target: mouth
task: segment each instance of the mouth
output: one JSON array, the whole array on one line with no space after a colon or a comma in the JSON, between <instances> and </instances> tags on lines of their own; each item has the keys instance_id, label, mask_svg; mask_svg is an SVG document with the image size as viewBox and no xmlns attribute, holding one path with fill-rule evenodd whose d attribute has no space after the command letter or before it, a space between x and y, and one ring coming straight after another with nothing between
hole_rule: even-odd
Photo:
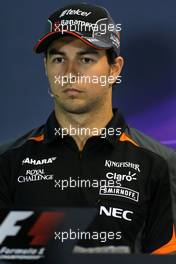
<instances>
[{"instance_id":1,"label":"mouth","mask_svg":"<svg viewBox=\"0 0 176 264\"><path fill-rule=\"evenodd\" d=\"M64 90L63 89L63 93L72 94L77 94L83 92L75 88L68 88Z\"/></svg>"}]
</instances>

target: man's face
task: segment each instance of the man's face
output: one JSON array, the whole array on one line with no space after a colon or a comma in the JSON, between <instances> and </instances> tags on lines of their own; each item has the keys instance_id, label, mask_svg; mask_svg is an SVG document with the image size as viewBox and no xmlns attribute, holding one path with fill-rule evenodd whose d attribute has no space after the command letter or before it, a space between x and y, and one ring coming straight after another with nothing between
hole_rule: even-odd
<instances>
[{"instance_id":1,"label":"man's face","mask_svg":"<svg viewBox=\"0 0 176 264\"><path fill-rule=\"evenodd\" d=\"M52 42L47 51L47 58L45 58L45 66L51 90L54 96L57 106L67 112L74 113L86 113L107 103L107 100L111 101L112 89L108 82L108 76L113 75L115 78L118 74L116 69L115 71L112 66L109 65L107 60L106 51L94 49L77 38L67 35L69 36L64 36ZM106 76L107 81L106 86L104 81L102 87L102 80L106 79L100 76ZM77 80L73 79L73 76L77 77ZM81 80L81 76L86 76L83 78Z\"/></svg>"}]
</instances>

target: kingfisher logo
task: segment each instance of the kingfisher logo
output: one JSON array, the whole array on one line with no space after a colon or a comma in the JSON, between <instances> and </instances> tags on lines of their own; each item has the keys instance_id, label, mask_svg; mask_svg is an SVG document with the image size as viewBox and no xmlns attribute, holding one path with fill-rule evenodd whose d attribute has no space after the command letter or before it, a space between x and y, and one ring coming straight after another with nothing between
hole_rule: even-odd
<instances>
[{"instance_id":1,"label":"kingfisher logo","mask_svg":"<svg viewBox=\"0 0 176 264\"><path fill-rule=\"evenodd\" d=\"M5 217L0 225L0 259L29 259L36 260L44 257L45 248L55 229L62 220L64 216L64 212L43 212L39 214L33 211L10 211ZM19 241L30 241L31 242L24 242L23 248L18 247L18 243L22 243ZM12 241L14 246L15 244L15 248L11 248ZM32 219L36 221L32 223L32 227L31 224ZM10 249L8 246L8 240L10 245ZM29 227L26 229L27 225ZM25 237L29 237L28 239Z\"/></svg>"},{"instance_id":2,"label":"kingfisher logo","mask_svg":"<svg viewBox=\"0 0 176 264\"><path fill-rule=\"evenodd\" d=\"M141 172L140 169L140 165L135 163L127 162L129 161L122 162L109 160L105 160L105 167L111 168L110 167L125 168L131 168L139 172Z\"/></svg>"},{"instance_id":3,"label":"kingfisher logo","mask_svg":"<svg viewBox=\"0 0 176 264\"><path fill-rule=\"evenodd\" d=\"M44 159L42 159L38 160L27 157L28 158L26 158L22 161L22 165L26 164L39 165L47 164L51 164L55 161L57 157L52 157Z\"/></svg>"}]
</instances>

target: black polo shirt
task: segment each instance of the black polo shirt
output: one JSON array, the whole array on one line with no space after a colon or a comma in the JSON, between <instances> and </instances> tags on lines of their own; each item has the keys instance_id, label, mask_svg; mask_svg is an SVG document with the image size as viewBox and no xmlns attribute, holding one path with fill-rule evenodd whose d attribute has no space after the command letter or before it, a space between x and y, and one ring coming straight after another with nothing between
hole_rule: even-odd
<instances>
[{"instance_id":1,"label":"black polo shirt","mask_svg":"<svg viewBox=\"0 0 176 264\"><path fill-rule=\"evenodd\" d=\"M78 249L82 247L90 248L92 247L109 246L129 248L131 252L158 253L169 253L176 249L174 233L170 185L170 174L167 160L152 150L141 145L140 137L129 135L133 132L129 127L118 110L114 108L114 115L111 121L107 124L106 129L113 128L114 132L103 136L93 136L88 139L82 151L79 150L73 138L68 135L62 137L58 132L60 128L53 111L45 125L31 131L22 137L16 140L4 149L0 157L0 207L7 207L97 207L97 217L87 230L92 231L111 233L110 239L103 243L100 239L80 240ZM156 146L155 142L151 143Z\"/></svg>"}]
</instances>

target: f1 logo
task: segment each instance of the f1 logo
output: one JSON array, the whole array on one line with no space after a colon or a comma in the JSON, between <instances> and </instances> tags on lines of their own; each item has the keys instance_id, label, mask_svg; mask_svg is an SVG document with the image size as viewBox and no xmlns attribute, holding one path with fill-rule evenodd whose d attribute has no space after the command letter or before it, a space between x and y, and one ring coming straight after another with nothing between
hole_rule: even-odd
<instances>
[{"instance_id":1,"label":"f1 logo","mask_svg":"<svg viewBox=\"0 0 176 264\"><path fill-rule=\"evenodd\" d=\"M25 220L26 219L30 217L33 213L32 211L26 211L28 212L20 211L12 211L11 213L10 211L8 215L0 226L0 243L1 245L6 238L6 237L11 236L16 236L21 228L21 226L15 224L19 221Z\"/></svg>"},{"instance_id":2,"label":"f1 logo","mask_svg":"<svg viewBox=\"0 0 176 264\"><path fill-rule=\"evenodd\" d=\"M30 245L35 246L42 245L46 245L47 243L54 231L56 226L61 223L64 217L64 212L60 211L61 212L41 212L39 216L37 215L35 222L30 226L28 231L23 234L25 235L33 237L32 238L30 244ZM31 211L11 211L6 217L0 226L0 244L2 244L7 237L10 236L15 237L23 227L23 224L17 225L17 222L25 220L35 214L35 212Z\"/></svg>"}]
</instances>

